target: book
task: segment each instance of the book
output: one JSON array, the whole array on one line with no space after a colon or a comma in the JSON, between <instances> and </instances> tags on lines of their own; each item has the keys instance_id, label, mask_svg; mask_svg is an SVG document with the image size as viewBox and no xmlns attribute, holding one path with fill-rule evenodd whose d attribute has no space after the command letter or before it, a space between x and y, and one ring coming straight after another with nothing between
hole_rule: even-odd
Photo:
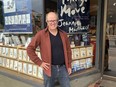
<instances>
[{"instance_id":1,"label":"book","mask_svg":"<svg viewBox=\"0 0 116 87\"><path fill-rule=\"evenodd\" d=\"M9 48L6 48L5 53L5 54L8 58L9 54Z\"/></svg>"},{"instance_id":2,"label":"book","mask_svg":"<svg viewBox=\"0 0 116 87\"><path fill-rule=\"evenodd\" d=\"M26 50L21 51L23 52L23 60L26 61L27 59L27 54Z\"/></svg>"},{"instance_id":3,"label":"book","mask_svg":"<svg viewBox=\"0 0 116 87\"><path fill-rule=\"evenodd\" d=\"M6 61L6 67L9 68L10 64L10 60L8 58Z\"/></svg>"},{"instance_id":4,"label":"book","mask_svg":"<svg viewBox=\"0 0 116 87\"><path fill-rule=\"evenodd\" d=\"M13 63L14 61L10 59L10 69L11 69L15 68L13 67Z\"/></svg>"},{"instance_id":5,"label":"book","mask_svg":"<svg viewBox=\"0 0 116 87\"><path fill-rule=\"evenodd\" d=\"M1 56L0 58L0 66L2 66L3 62L3 58Z\"/></svg>"},{"instance_id":6,"label":"book","mask_svg":"<svg viewBox=\"0 0 116 87\"><path fill-rule=\"evenodd\" d=\"M21 72L22 72L22 62L18 62L18 71Z\"/></svg>"},{"instance_id":7,"label":"book","mask_svg":"<svg viewBox=\"0 0 116 87\"><path fill-rule=\"evenodd\" d=\"M82 42L84 42L84 46L89 45L90 45L90 38L88 34L87 33L83 33L85 34L82 34Z\"/></svg>"},{"instance_id":8,"label":"book","mask_svg":"<svg viewBox=\"0 0 116 87\"><path fill-rule=\"evenodd\" d=\"M87 50L87 56L93 56L93 47L88 47L86 48Z\"/></svg>"},{"instance_id":9,"label":"book","mask_svg":"<svg viewBox=\"0 0 116 87\"><path fill-rule=\"evenodd\" d=\"M73 48L73 59L79 59L80 57L80 52L79 48L75 48L74 50Z\"/></svg>"},{"instance_id":10,"label":"book","mask_svg":"<svg viewBox=\"0 0 116 87\"><path fill-rule=\"evenodd\" d=\"M13 53L14 51L14 53L13 57L16 58L17 58L17 49L14 49Z\"/></svg>"},{"instance_id":11,"label":"book","mask_svg":"<svg viewBox=\"0 0 116 87\"><path fill-rule=\"evenodd\" d=\"M80 56L81 58L86 57L86 48L84 47L82 48L80 48Z\"/></svg>"},{"instance_id":12,"label":"book","mask_svg":"<svg viewBox=\"0 0 116 87\"><path fill-rule=\"evenodd\" d=\"M28 74L31 75L32 75L33 69L32 68L32 64L28 64Z\"/></svg>"},{"instance_id":13,"label":"book","mask_svg":"<svg viewBox=\"0 0 116 87\"><path fill-rule=\"evenodd\" d=\"M44 79L43 78L43 69L40 67L38 67L38 78Z\"/></svg>"},{"instance_id":14,"label":"book","mask_svg":"<svg viewBox=\"0 0 116 87\"><path fill-rule=\"evenodd\" d=\"M13 58L13 48L10 48L10 57Z\"/></svg>"},{"instance_id":15,"label":"book","mask_svg":"<svg viewBox=\"0 0 116 87\"><path fill-rule=\"evenodd\" d=\"M86 64L87 68L93 67L92 66L92 58L87 58L86 60Z\"/></svg>"},{"instance_id":16,"label":"book","mask_svg":"<svg viewBox=\"0 0 116 87\"><path fill-rule=\"evenodd\" d=\"M22 60L23 56L21 55L23 55L22 51L24 51L19 49L19 55L18 53L19 57L18 55L19 60Z\"/></svg>"},{"instance_id":17,"label":"book","mask_svg":"<svg viewBox=\"0 0 116 87\"><path fill-rule=\"evenodd\" d=\"M18 61L14 61L14 70L17 70L18 68Z\"/></svg>"},{"instance_id":18,"label":"book","mask_svg":"<svg viewBox=\"0 0 116 87\"><path fill-rule=\"evenodd\" d=\"M23 73L27 73L27 63L23 63Z\"/></svg>"},{"instance_id":19,"label":"book","mask_svg":"<svg viewBox=\"0 0 116 87\"><path fill-rule=\"evenodd\" d=\"M37 66L35 65L33 65L33 76L37 76Z\"/></svg>"},{"instance_id":20,"label":"book","mask_svg":"<svg viewBox=\"0 0 116 87\"><path fill-rule=\"evenodd\" d=\"M80 68L82 69L86 69L86 59L82 59L78 61L80 61Z\"/></svg>"}]
</instances>

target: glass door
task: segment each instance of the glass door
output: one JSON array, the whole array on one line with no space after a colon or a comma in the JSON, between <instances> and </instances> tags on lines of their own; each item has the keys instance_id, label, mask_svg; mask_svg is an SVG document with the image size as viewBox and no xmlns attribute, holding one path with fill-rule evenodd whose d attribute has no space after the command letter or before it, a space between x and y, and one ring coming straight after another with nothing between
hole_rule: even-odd
<instances>
[{"instance_id":1,"label":"glass door","mask_svg":"<svg viewBox=\"0 0 116 87\"><path fill-rule=\"evenodd\" d=\"M106 0L108 1L107 4L107 16L106 23L105 38L105 49L104 54L105 52L104 59L104 74L110 76L115 76L116 78L116 0Z\"/></svg>"}]
</instances>

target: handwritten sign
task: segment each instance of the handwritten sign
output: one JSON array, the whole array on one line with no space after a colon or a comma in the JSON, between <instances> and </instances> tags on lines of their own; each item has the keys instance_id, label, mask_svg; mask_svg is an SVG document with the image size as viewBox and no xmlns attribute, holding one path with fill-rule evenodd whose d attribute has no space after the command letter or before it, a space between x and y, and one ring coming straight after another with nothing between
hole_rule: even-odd
<instances>
[{"instance_id":1,"label":"handwritten sign","mask_svg":"<svg viewBox=\"0 0 116 87\"><path fill-rule=\"evenodd\" d=\"M58 5L59 21L59 27L68 33L84 32L87 32L89 28L89 23L90 9L89 10L90 6L90 0L58 0Z\"/></svg>"}]
</instances>

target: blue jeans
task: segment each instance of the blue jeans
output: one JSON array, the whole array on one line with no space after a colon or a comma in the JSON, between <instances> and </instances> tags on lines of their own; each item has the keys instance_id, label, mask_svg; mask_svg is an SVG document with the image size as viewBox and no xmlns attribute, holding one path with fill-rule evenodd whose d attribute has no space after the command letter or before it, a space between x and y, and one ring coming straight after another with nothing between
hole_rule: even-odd
<instances>
[{"instance_id":1,"label":"blue jeans","mask_svg":"<svg viewBox=\"0 0 116 87\"><path fill-rule=\"evenodd\" d=\"M65 65L59 66L52 65L52 70L51 77L47 76L44 72L44 86L47 87L54 87L55 81L58 80L58 82L59 82L61 87L70 87L70 82L68 73L66 69L66 66Z\"/></svg>"}]
</instances>

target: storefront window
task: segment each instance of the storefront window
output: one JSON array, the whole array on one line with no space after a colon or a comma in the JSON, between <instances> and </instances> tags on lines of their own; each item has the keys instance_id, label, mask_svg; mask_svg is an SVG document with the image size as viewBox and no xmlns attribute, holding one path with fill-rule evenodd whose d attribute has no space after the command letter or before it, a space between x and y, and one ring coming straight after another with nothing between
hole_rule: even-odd
<instances>
[{"instance_id":1,"label":"storefront window","mask_svg":"<svg viewBox=\"0 0 116 87\"><path fill-rule=\"evenodd\" d=\"M108 0L107 4L108 2L107 9L107 15L106 30L106 40L104 41L106 41L105 45L105 49L104 64L104 70L105 72L104 73L108 75L115 76L116 76L115 72L116 74L115 62L116 64L116 10L115 12L116 6L116 1L114 0Z\"/></svg>"}]
</instances>

